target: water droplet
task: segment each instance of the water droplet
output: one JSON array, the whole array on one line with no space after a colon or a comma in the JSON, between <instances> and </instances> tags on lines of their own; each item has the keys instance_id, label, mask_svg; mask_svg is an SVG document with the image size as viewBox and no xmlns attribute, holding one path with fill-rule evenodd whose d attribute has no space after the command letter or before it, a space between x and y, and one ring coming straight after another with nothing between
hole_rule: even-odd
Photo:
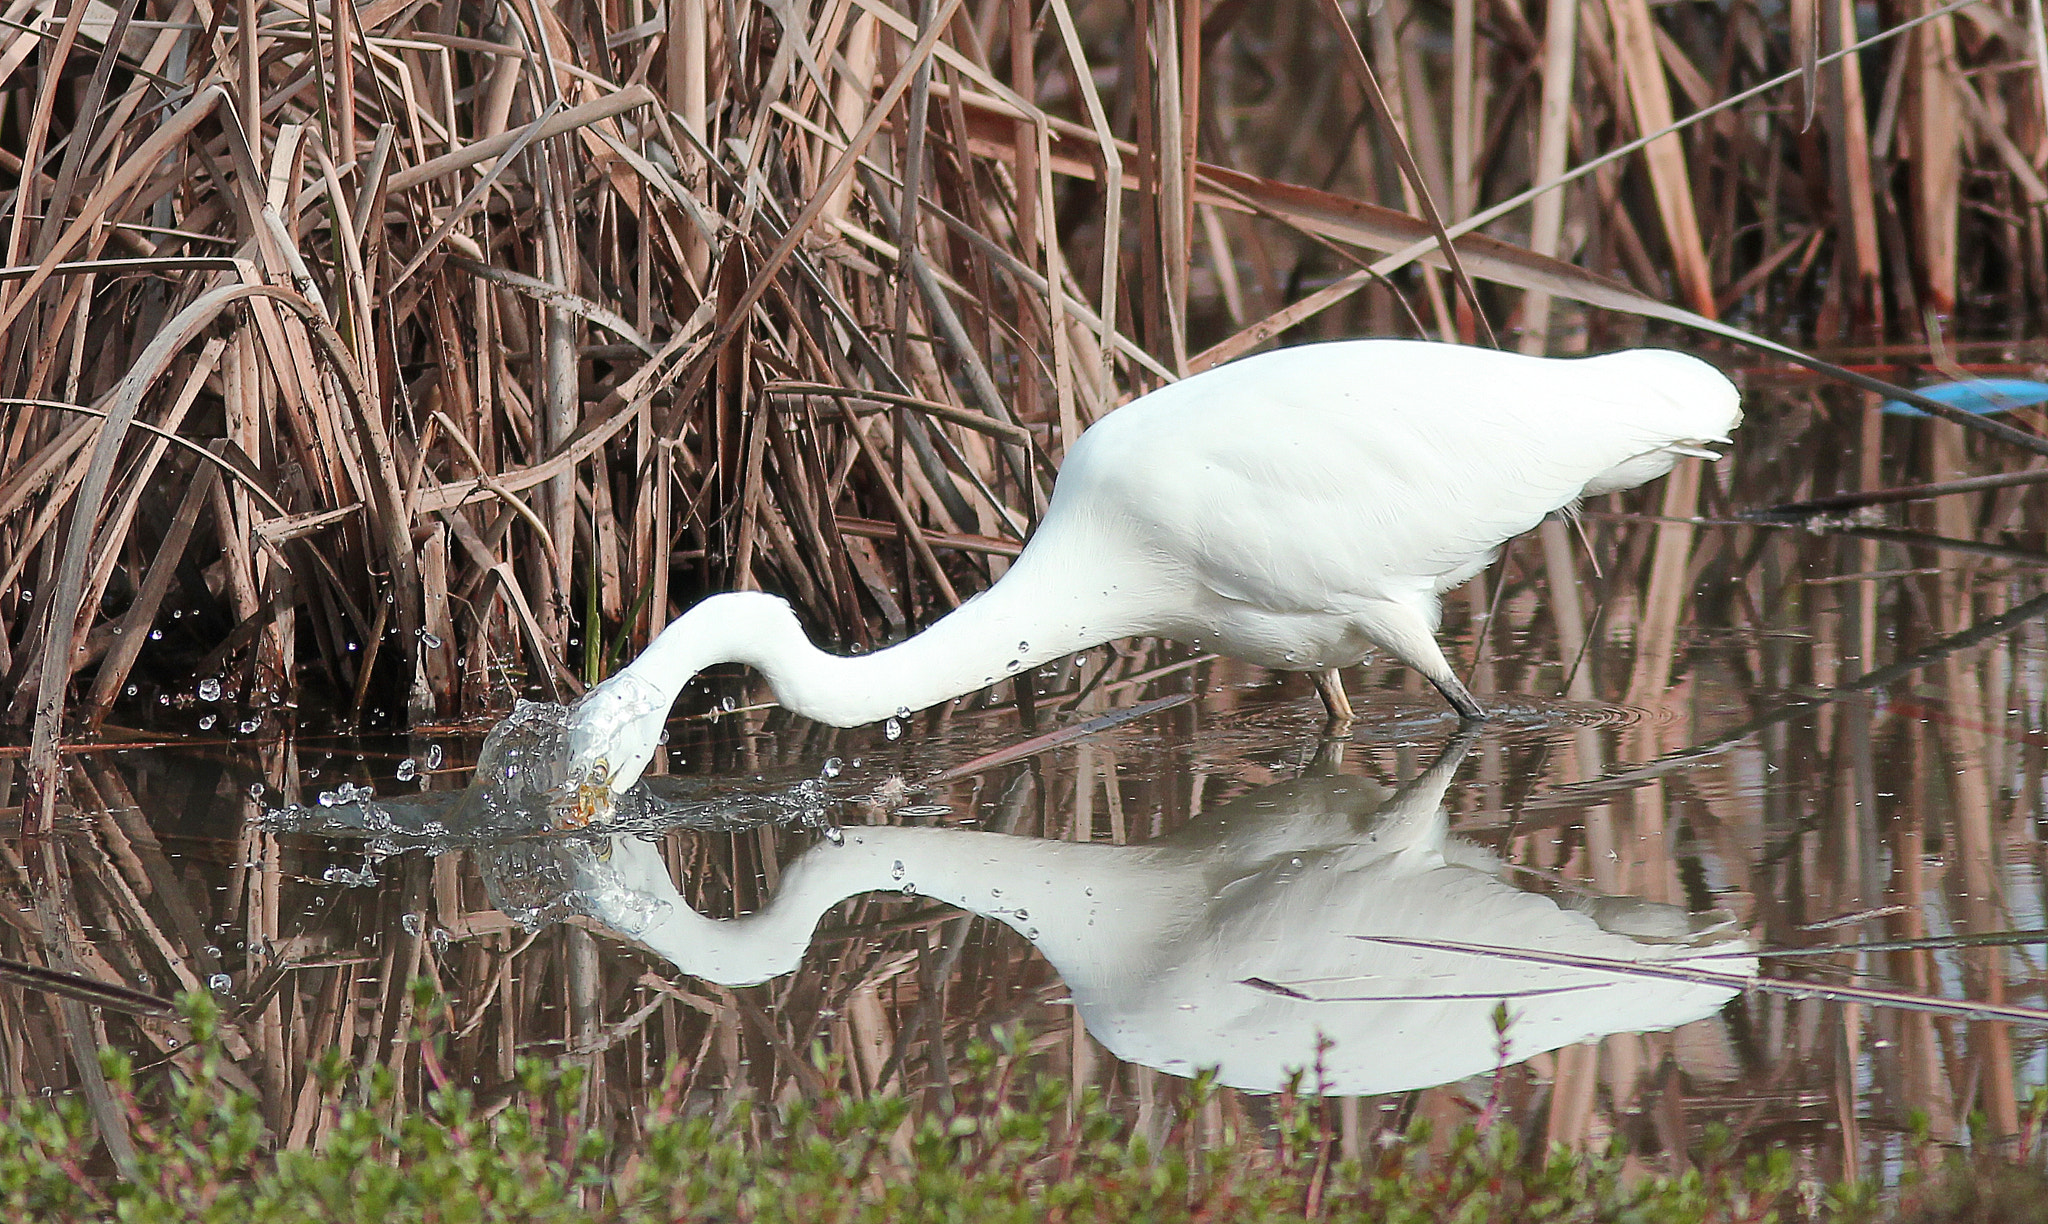
<instances>
[{"instance_id":1,"label":"water droplet","mask_svg":"<svg viewBox=\"0 0 2048 1224\"><path fill-rule=\"evenodd\" d=\"M409 912L402 915L401 924L407 933L416 937L422 935L424 931L424 921L418 913Z\"/></svg>"},{"instance_id":2,"label":"water droplet","mask_svg":"<svg viewBox=\"0 0 2048 1224\"><path fill-rule=\"evenodd\" d=\"M1028 641L1020 641L1017 648L1018 654L1025 654L1029 652L1030 647Z\"/></svg>"},{"instance_id":3,"label":"water droplet","mask_svg":"<svg viewBox=\"0 0 2048 1224\"><path fill-rule=\"evenodd\" d=\"M887 739L892 741L897 739L901 736L903 729L901 721L895 717L891 717L884 723L884 732Z\"/></svg>"},{"instance_id":4,"label":"water droplet","mask_svg":"<svg viewBox=\"0 0 2048 1224\"><path fill-rule=\"evenodd\" d=\"M435 649L442 647L443 641L439 636L429 631L422 629L420 633L421 639L428 648Z\"/></svg>"},{"instance_id":5,"label":"water droplet","mask_svg":"<svg viewBox=\"0 0 2048 1224\"><path fill-rule=\"evenodd\" d=\"M260 800L265 796L267 789L263 783L257 782L250 785L248 792L252 799Z\"/></svg>"},{"instance_id":6,"label":"water droplet","mask_svg":"<svg viewBox=\"0 0 2048 1224\"><path fill-rule=\"evenodd\" d=\"M323 881L350 887L374 885L377 881L376 873L366 865L362 870L356 870L339 866L330 866L322 874Z\"/></svg>"},{"instance_id":7,"label":"water droplet","mask_svg":"<svg viewBox=\"0 0 2048 1224\"><path fill-rule=\"evenodd\" d=\"M32 590L27 588L22 588L20 594L20 598L22 602L30 602L34 599L34 594Z\"/></svg>"},{"instance_id":8,"label":"water droplet","mask_svg":"<svg viewBox=\"0 0 2048 1224\"><path fill-rule=\"evenodd\" d=\"M162 639L163 635L162 630L153 628L149 634L150 639L154 641Z\"/></svg>"},{"instance_id":9,"label":"water droplet","mask_svg":"<svg viewBox=\"0 0 2048 1224\"><path fill-rule=\"evenodd\" d=\"M130 684L126 686L124 691L126 696L132 697L137 695L139 691L138 685Z\"/></svg>"},{"instance_id":10,"label":"water droplet","mask_svg":"<svg viewBox=\"0 0 2048 1224\"><path fill-rule=\"evenodd\" d=\"M827 759L820 770L820 776L828 779L837 777L843 768L841 758L833 757Z\"/></svg>"},{"instance_id":11,"label":"water droplet","mask_svg":"<svg viewBox=\"0 0 2048 1224\"><path fill-rule=\"evenodd\" d=\"M835 825L826 827L821 831L825 839L835 845L844 845L847 837L842 829Z\"/></svg>"},{"instance_id":12,"label":"water droplet","mask_svg":"<svg viewBox=\"0 0 2048 1224\"><path fill-rule=\"evenodd\" d=\"M418 775L417 763L411 758L406 758L397 765L394 776L400 781L410 781Z\"/></svg>"},{"instance_id":13,"label":"water droplet","mask_svg":"<svg viewBox=\"0 0 2048 1224\"><path fill-rule=\"evenodd\" d=\"M136 976L137 985L146 989L151 984L152 980L151 975L146 972L139 972Z\"/></svg>"},{"instance_id":14,"label":"water droplet","mask_svg":"<svg viewBox=\"0 0 2048 1224\"><path fill-rule=\"evenodd\" d=\"M227 973L217 973L208 978L208 988L215 993L226 993L232 988L232 978Z\"/></svg>"},{"instance_id":15,"label":"water droplet","mask_svg":"<svg viewBox=\"0 0 2048 1224\"><path fill-rule=\"evenodd\" d=\"M239 724L239 731L244 734L252 733L258 729L259 725L259 720L254 718L250 718Z\"/></svg>"},{"instance_id":16,"label":"water droplet","mask_svg":"<svg viewBox=\"0 0 2048 1224\"><path fill-rule=\"evenodd\" d=\"M201 700L212 702L220 699L222 691L221 684L218 678L208 678L201 681L198 686L198 695Z\"/></svg>"},{"instance_id":17,"label":"water droplet","mask_svg":"<svg viewBox=\"0 0 2048 1224\"><path fill-rule=\"evenodd\" d=\"M122 636L125 630L119 626L114 626L111 633L115 636Z\"/></svg>"},{"instance_id":18,"label":"water droplet","mask_svg":"<svg viewBox=\"0 0 2048 1224\"><path fill-rule=\"evenodd\" d=\"M440 767L444 759L442 746L437 743L433 743L428 746L426 754L426 768L432 770Z\"/></svg>"},{"instance_id":19,"label":"water droplet","mask_svg":"<svg viewBox=\"0 0 2048 1224\"><path fill-rule=\"evenodd\" d=\"M900 860L895 860L892 865L891 876L892 880L901 880L905 874L906 870L904 863Z\"/></svg>"}]
</instances>

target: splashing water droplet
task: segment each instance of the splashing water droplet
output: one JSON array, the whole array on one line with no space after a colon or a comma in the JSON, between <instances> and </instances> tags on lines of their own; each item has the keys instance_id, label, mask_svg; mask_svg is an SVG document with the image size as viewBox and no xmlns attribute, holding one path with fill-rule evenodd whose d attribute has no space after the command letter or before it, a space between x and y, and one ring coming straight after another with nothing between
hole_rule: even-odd
<instances>
[{"instance_id":1,"label":"splashing water droplet","mask_svg":"<svg viewBox=\"0 0 2048 1224\"><path fill-rule=\"evenodd\" d=\"M261 800L265 795L267 791L265 784L258 782L250 785L248 792L252 799Z\"/></svg>"},{"instance_id":2,"label":"splashing water droplet","mask_svg":"<svg viewBox=\"0 0 2048 1224\"><path fill-rule=\"evenodd\" d=\"M820 772L820 777L828 779L837 777L843 768L841 758L833 757L825 761Z\"/></svg>"},{"instance_id":3,"label":"splashing water droplet","mask_svg":"<svg viewBox=\"0 0 2048 1224\"><path fill-rule=\"evenodd\" d=\"M220 700L222 692L221 684L218 678L208 678L200 681L198 688L198 695L201 700L212 702Z\"/></svg>"},{"instance_id":4,"label":"splashing water droplet","mask_svg":"<svg viewBox=\"0 0 2048 1224\"><path fill-rule=\"evenodd\" d=\"M424 933L424 921L418 913L409 912L402 915L401 924L407 933L416 937Z\"/></svg>"},{"instance_id":5,"label":"splashing water droplet","mask_svg":"<svg viewBox=\"0 0 2048 1224\"><path fill-rule=\"evenodd\" d=\"M901 721L895 717L891 717L884 723L884 734L887 739L893 741L901 736L903 729Z\"/></svg>"},{"instance_id":6,"label":"splashing water droplet","mask_svg":"<svg viewBox=\"0 0 2048 1224\"><path fill-rule=\"evenodd\" d=\"M443 645L443 641L438 635L423 629L420 632L421 639L425 646L431 649L438 649Z\"/></svg>"},{"instance_id":7,"label":"splashing water droplet","mask_svg":"<svg viewBox=\"0 0 2048 1224\"><path fill-rule=\"evenodd\" d=\"M226 993L232 988L232 978L227 973L217 973L208 978L208 988L215 993Z\"/></svg>"},{"instance_id":8,"label":"splashing water droplet","mask_svg":"<svg viewBox=\"0 0 2048 1224\"><path fill-rule=\"evenodd\" d=\"M251 718L240 723L238 728L241 733L246 734L255 732L259 726L259 719Z\"/></svg>"},{"instance_id":9,"label":"splashing water droplet","mask_svg":"<svg viewBox=\"0 0 2048 1224\"><path fill-rule=\"evenodd\" d=\"M151 641L161 640L163 636L162 630L158 629L152 629L148 635Z\"/></svg>"},{"instance_id":10,"label":"splashing water droplet","mask_svg":"<svg viewBox=\"0 0 2048 1224\"><path fill-rule=\"evenodd\" d=\"M411 781L417 776L418 770L417 763L411 758L406 758L397 765L394 776L400 781Z\"/></svg>"},{"instance_id":11,"label":"splashing water droplet","mask_svg":"<svg viewBox=\"0 0 2048 1224\"><path fill-rule=\"evenodd\" d=\"M442 746L437 743L428 745L425 763L427 769L432 770L440 767L444 759Z\"/></svg>"}]
</instances>

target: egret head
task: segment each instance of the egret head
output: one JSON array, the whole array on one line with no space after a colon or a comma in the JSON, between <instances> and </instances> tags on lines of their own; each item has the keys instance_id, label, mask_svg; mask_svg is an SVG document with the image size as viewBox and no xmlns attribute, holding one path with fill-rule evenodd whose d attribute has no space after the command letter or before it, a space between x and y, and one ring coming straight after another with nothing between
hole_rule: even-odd
<instances>
[{"instance_id":1,"label":"egret head","mask_svg":"<svg viewBox=\"0 0 2048 1224\"><path fill-rule=\"evenodd\" d=\"M734 592L707 597L669 625L636 660L594 688L569 709L565 730L565 772L556 795L564 826L580 827L610 812L613 797L635 785L660 742L669 711L689 680L705 668L723 662L745 663L766 672L780 694L783 686L777 664L796 649L810 650L796 613L784 599L759 592Z\"/></svg>"},{"instance_id":2,"label":"egret head","mask_svg":"<svg viewBox=\"0 0 2048 1224\"><path fill-rule=\"evenodd\" d=\"M610 812L614 796L635 784L659 744L674 692L666 691L630 667L590 691L569 710L563 735L564 767L552 793L562 827L582 827Z\"/></svg>"}]
</instances>

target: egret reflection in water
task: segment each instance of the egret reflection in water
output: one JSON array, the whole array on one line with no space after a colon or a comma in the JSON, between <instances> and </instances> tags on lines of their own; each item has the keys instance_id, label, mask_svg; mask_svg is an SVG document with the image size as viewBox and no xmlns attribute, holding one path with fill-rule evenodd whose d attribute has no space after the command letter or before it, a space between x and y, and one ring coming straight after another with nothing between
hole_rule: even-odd
<instances>
[{"instance_id":1,"label":"egret reflection in water","mask_svg":"<svg viewBox=\"0 0 2048 1224\"><path fill-rule=\"evenodd\" d=\"M1508 1006L1507 1060L1618 1032L1666 1029L1711 1015L1736 993L1728 987L1375 942L1375 937L1425 939L1753 975L1750 947L1726 916L1620 896L1564 902L1516 887L1492 852L1449 835L1443 799L1465 747L1458 741L1426 772L1398 789L1326 770L1251 791L1154 841L1133 845L1082 843L937 827L857 826L811 847L783 868L779 890L759 912L726 921L698 915L677 891L655 846L636 836L530 839L488 848L479 858L494 902L529 923L582 914L653 949L687 973L726 985L755 984L797 970L821 915L844 899L876 889L923 895L1005 923L1029 939L1060 974L1089 1033L1120 1058L1184 1076L1214 1066L1227 1086L1273 1091L1313 1064L1325 1092L1374 1095L1449 1082L1491 1069L1501 1058L1495 1008Z\"/></svg>"}]
</instances>

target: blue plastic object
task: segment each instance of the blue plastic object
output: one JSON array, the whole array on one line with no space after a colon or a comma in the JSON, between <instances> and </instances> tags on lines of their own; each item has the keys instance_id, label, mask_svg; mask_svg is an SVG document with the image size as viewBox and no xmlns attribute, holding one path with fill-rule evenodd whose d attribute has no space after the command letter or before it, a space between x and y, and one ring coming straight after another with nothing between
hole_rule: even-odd
<instances>
[{"instance_id":1,"label":"blue plastic object","mask_svg":"<svg viewBox=\"0 0 2048 1224\"><path fill-rule=\"evenodd\" d=\"M1991 414L2048 402L2048 383L2019 379L1998 378L1939 383L1917 389L1919 394L1975 414ZM1899 400L1886 400L1881 411L1893 415L1916 416L1930 415L1921 409Z\"/></svg>"}]
</instances>

